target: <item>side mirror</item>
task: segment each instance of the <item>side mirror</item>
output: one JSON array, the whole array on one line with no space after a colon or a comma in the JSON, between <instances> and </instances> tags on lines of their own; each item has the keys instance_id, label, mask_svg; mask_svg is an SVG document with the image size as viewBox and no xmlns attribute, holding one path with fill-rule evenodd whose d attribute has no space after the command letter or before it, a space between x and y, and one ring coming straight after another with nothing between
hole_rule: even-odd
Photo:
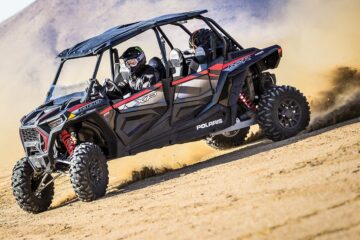
<instances>
[{"instance_id":1,"label":"side mirror","mask_svg":"<svg viewBox=\"0 0 360 240\"><path fill-rule=\"evenodd\" d=\"M182 53L179 49L175 48L171 50L169 56L169 65L174 69L170 71L174 76L175 77L182 76L183 74L184 62L184 58Z\"/></svg>"}]
</instances>

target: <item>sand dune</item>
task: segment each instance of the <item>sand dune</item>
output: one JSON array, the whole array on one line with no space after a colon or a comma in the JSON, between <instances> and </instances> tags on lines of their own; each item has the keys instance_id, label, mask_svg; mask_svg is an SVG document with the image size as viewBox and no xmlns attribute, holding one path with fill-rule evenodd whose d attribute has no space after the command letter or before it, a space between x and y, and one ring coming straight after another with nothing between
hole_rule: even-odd
<instances>
[{"instance_id":1,"label":"sand dune","mask_svg":"<svg viewBox=\"0 0 360 240\"><path fill-rule=\"evenodd\" d=\"M356 119L348 123L301 135L291 139L276 143L265 141L216 157L204 162L124 186L115 181L112 182L108 194L103 198L90 203L72 201L41 214L31 215L20 210L12 198L9 186L9 177L0 178L0 230L2 239L16 239L20 238L33 239L45 238L58 239L185 239L193 238L206 239L358 239L360 235L360 164L360 119ZM68 181L59 180L57 191L64 192L69 191ZM117 168L121 166L114 162L111 166L111 177L118 177Z\"/></svg>"}]
</instances>

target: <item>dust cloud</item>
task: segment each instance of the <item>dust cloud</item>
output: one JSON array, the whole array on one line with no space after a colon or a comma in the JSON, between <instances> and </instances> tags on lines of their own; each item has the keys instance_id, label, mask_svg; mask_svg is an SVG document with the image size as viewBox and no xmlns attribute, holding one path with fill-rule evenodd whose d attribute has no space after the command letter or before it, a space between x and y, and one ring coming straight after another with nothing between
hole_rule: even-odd
<instances>
[{"instance_id":1,"label":"dust cloud","mask_svg":"<svg viewBox=\"0 0 360 240\"><path fill-rule=\"evenodd\" d=\"M329 89L320 93L318 97L311 102L311 107L314 112L312 120L309 129L314 130L332 125L344 121L360 116L360 73L358 69L347 67L340 67L333 72L333 76L330 81L330 85Z\"/></svg>"}]
</instances>

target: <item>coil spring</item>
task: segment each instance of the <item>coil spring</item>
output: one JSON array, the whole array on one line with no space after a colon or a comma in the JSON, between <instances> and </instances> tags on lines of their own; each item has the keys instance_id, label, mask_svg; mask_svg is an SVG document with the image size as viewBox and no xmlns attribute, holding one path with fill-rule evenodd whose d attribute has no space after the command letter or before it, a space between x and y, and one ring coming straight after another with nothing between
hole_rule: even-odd
<instances>
[{"instance_id":1,"label":"coil spring","mask_svg":"<svg viewBox=\"0 0 360 240\"><path fill-rule=\"evenodd\" d=\"M255 106L251 100L242 92L240 92L239 97L239 99L246 107L247 108L250 110L254 110L255 108Z\"/></svg>"},{"instance_id":2,"label":"coil spring","mask_svg":"<svg viewBox=\"0 0 360 240\"><path fill-rule=\"evenodd\" d=\"M71 136L67 130L63 130L60 134L60 138L66 149L69 155L70 156L71 156L75 148L75 144L76 144L73 140Z\"/></svg>"}]
</instances>

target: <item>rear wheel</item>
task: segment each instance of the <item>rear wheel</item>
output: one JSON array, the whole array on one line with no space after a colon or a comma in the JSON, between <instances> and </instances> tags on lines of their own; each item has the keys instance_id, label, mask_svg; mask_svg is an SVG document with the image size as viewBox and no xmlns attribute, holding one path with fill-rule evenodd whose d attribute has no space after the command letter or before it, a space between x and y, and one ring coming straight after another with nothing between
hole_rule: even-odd
<instances>
[{"instance_id":1,"label":"rear wheel","mask_svg":"<svg viewBox=\"0 0 360 240\"><path fill-rule=\"evenodd\" d=\"M36 175L33 169L27 160L27 158L23 158L17 162L13 170L12 179L12 184L13 194L19 206L24 210L33 213L39 213L47 210L49 207L51 205L54 193L54 183L52 182L52 178L49 174L46 180L51 183L47 185L45 189L38 193L36 192L41 182L43 175Z\"/></svg>"},{"instance_id":2,"label":"rear wheel","mask_svg":"<svg viewBox=\"0 0 360 240\"><path fill-rule=\"evenodd\" d=\"M210 136L206 138L206 143L210 146L216 149L227 149L236 147L242 145L245 141L245 140L250 128L246 126L246 128L239 129L234 131L228 132L218 135L214 136Z\"/></svg>"},{"instance_id":3,"label":"rear wheel","mask_svg":"<svg viewBox=\"0 0 360 240\"><path fill-rule=\"evenodd\" d=\"M309 105L305 97L301 92L294 88L289 86L273 86L265 91L265 93L261 96L258 107L258 114L257 119L259 125L266 137L274 141L278 141L289 138L297 134L308 126L310 118L310 110Z\"/></svg>"},{"instance_id":4,"label":"rear wheel","mask_svg":"<svg viewBox=\"0 0 360 240\"><path fill-rule=\"evenodd\" d=\"M71 157L70 175L70 179L75 192L78 198L82 201L86 201L86 202L94 200L105 195L108 182L108 168L107 161L103 153L100 148L96 145L92 143L82 143L76 147Z\"/></svg>"}]
</instances>

